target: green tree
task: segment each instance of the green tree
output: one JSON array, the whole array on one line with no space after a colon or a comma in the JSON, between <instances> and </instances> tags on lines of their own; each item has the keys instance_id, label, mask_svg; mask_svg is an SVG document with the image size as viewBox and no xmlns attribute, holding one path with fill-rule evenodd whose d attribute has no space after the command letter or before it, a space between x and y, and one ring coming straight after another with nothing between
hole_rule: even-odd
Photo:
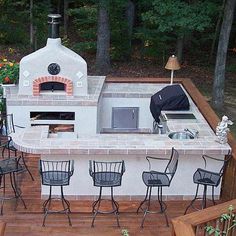
<instances>
[{"instance_id":1,"label":"green tree","mask_svg":"<svg viewBox=\"0 0 236 236\"><path fill-rule=\"evenodd\" d=\"M0 15L0 44L5 44L26 43L27 34L26 31L26 25L23 23L26 21L27 17L26 10L25 12L24 6L25 2L23 1L5 0L1 0L0 3L1 14Z\"/></svg>"},{"instance_id":2,"label":"green tree","mask_svg":"<svg viewBox=\"0 0 236 236\"><path fill-rule=\"evenodd\" d=\"M110 46L110 27L108 9L108 2L105 0L99 0L98 15L97 36L97 42L96 63L96 68L98 73L104 75L108 73L110 69L110 52L109 54Z\"/></svg>"},{"instance_id":3,"label":"green tree","mask_svg":"<svg viewBox=\"0 0 236 236\"><path fill-rule=\"evenodd\" d=\"M173 44L177 45L176 50L178 57L181 62L182 59L182 54L184 46L184 39L188 36L194 33L200 33L206 31L214 26L214 18L218 5L216 2L203 0L195 1L173 0L168 0L164 1L160 0L153 0L152 3L151 8L142 14L142 20L145 27L155 31L156 35L158 34L165 37L170 36L165 40L167 44L170 37ZM154 40L150 37L150 41ZM153 44L153 42L149 42L149 44Z\"/></svg>"},{"instance_id":4,"label":"green tree","mask_svg":"<svg viewBox=\"0 0 236 236\"><path fill-rule=\"evenodd\" d=\"M73 49L81 54L86 53L93 53L93 55L96 51L96 40L97 18L97 6L95 1L89 1L83 0L85 1L81 1L68 9L68 14L71 18L73 24L72 28L74 29L73 32L75 38L76 36L76 41L74 42Z\"/></svg>"},{"instance_id":5,"label":"green tree","mask_svg":"<svg viewBox=\"0 0 236 236\"><path fill-rule=\"evenodd\" d=\"M0 8L5 10L0 13L0 43L7 44L24 44L33 47L34 45L37 50L37 41L40 46L45 44L45 40L47 33L47 14L51 12L51 4L50 0L33 1L21 0L16 1L12 0L7 0L3 1L0 1Z\"/></svg>"},{"instance_id":6,"label":"green tree","mask_svg":"<svg viewBox=\"0 0 236 236\"><path fill-rule=\"evenodd\" d=\"M225 70L227 54L229 39L233 20L234 16L234 12L236 4L236 0L227 0L224 11L224 15L220 33L218 47L216 61L214 76L213 92L212 97L212 103L213 107L219 110L223 108L224 102L224 98L225 76Z\"/></svg>"}]
</instances>

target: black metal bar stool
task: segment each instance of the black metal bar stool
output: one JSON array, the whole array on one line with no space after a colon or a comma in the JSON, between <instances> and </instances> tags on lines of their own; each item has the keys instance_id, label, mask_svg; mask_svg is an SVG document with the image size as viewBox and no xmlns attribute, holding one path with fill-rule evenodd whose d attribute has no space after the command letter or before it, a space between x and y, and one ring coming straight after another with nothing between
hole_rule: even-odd
<instances>
[{"instance_id":1,"label":"black metal bar stool","mask_svg":"<svg viewBox=\"0 0 236 236\"><path fill-rule=\"evenodd\" d=\"M10 135L10 134L15 133L15 127L21 128L25 128L14 124L13 115L14 114L0 114L0 123L1 137L1 141L5 142L5 145L2 146L2 157L5 158L5 153L7 150L7 158L10 158L11 154L11 150L13 153L14 151L15 157L17 157L17 152L18 150L14 147L12 139ZM25 153L21 152L21 164L23 168L22 171L27 171L29 174L32 180L33 182L34 180L33 176L28 167L25 161L24 154Z\"/></svg>"},{"instance_id":2,"label":"black metal bar stool","mask_svg":"<svg viewBox=\"0 0 236 236\"><path fill-rule=\"evenodd\" d=\"M197 186L196 191L194 198L190 203L186 209L184 213L185 215L190 207L194 209L199 210L194 205L194 204L196 200L200 200L202 201L201 205L201 209L203 209L207 207L207 190L208 186L212 188L211 195L211 200L215 206L214 191L214 190L220 183L220 181L223 175L223 173L226 167L226 165L232 156L229 152L225 159L224 160L212 157L207 155L203 155L202 157L204 161L205 166L205 169L199 168L196 171L193 176L193 182L198 185ZM221 164L221 167L220 167L218 172L207 169L206 168L208 167L207 165L210 161ZM198 197L199 184L203 186L203 193L201 197Z\"/></svg>"},{"instance_id":3,"label":"black metal bar stool","mask_svg":"<svg viewBox=\"0 0 236 236\"><path fill-rule=\"evenodd\" d=\"M118 202L114 200L113 189L115 187L121 186L122 177L125 171L125 166L124 161L113 162L109 162L93 161L89 160L89 173L93 180L94 187L95 186L100 188L98 199L93 203L92 208L93 218L92 222L91 227L94 227L94 222L97 215L98 214L110 214L114 213L116 216L117 223L118 227L120 227L118 214L119 216L119 206ZM109 200L111 203L111 209L110 211L106 211L100 210L101 202L104 200L108 200L102 198L102 191L103 187L110 188L111 190L111 195Z\"/></svg>"},{"instance_id":4,"label":"black metal bar stool","mask_svg":"<svg viewBox=\"0 0 236 236\"><path fill-rule=\"evenodd\" d=\"M73 160L63 161L52 161L40 160L39 163L39 173L40 171L42 185L45 185L50 187L49 197L48 198L43 204L44 217L42 226L45 226L45 221L48 214L59 213L63 213L67 215L70 227L71 226L72 226L69 214L71 212L70 209L70 205L69 201L65 199L63 190L63 186L68 186L70 182L70 178L73 174L74 170L74 162ZM63 209L61 210L54 210L50 209L51 207L51 202L54 200L60 200L62 204ZM52 187L54 187L55 186L59 186L61 194L60 197L52 197Z\"/></svg>"},{"instance_id":5,"label":"black metal bar stool","mask_svg":"<svg viewBox=\"0 0 236 236\"><path fill-rule=\"evenodd\" d=\"M21 195L22 195L20 188L17 183L16 176L17 172L23 171L22 170L23 168L19 163L21 157L17 158L9 158L4 160L0 160L0 190L2 190L2 196L0 196L1 204L1 210L0 212L2 216L3 214L3 209L4 201L7 200L16 199L16 207L19 199L21 200L23 204L25 209L26 209L26 205ZM12 189L14 193L14 196L11 196L7 195L6 197L6 177L9 176L10 178L10 184Z\"/></svg>"},{"instance_id":6,"label":"black metal bar stool","mask_svg":"<svg viewBox=\"0 0 236 236\"><path fill-rule=\"evenodd\" d=\"M173 148L172 149L171 156L169 159L165 158L160 158L147 156L146 158L148 162L149 166L149 171L144 171L142 174L142 178L144 183L147 187L146 194L144 199L140 204L137 210L137 214L138 214L140 209L145 212L144 213L143 218L141 223L141 227L143 227L146 216L149 213L163 213L165 216L166 221L166 225L169 226L168 220L167 216L165 212L167 208L166 204L163 202L162 195L162 188L165 187L169 187L177 169L179 153ZM154 188L157 187L158 189L157 193L158 201L160 207L160 211L151 211L150 208L151 208L152 188ZM152 164L153 165L154 165L156 161L164 161L162 160L168 161L168 163L166 167L164 172L160 172L153 170ZM145 208L142 207L145 206Z\"/></svg>"}]
</instances>

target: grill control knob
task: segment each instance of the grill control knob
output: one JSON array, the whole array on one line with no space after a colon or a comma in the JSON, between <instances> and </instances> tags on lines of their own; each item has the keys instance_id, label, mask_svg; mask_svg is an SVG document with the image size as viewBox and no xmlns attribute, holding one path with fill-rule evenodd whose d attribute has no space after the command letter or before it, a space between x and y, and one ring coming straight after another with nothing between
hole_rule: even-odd
<instances>
[{"instance_id":1,"label":"grill control knob","mask_svg":"<svg viewBox=\"0 0 236 236\"><path fill-rule=\"evenodd\" d=\"M51 63L48 67L48 71L51 75L55 75L59 74L60 70L60 66L56 63Z\"/></svg>"}]
</instances>

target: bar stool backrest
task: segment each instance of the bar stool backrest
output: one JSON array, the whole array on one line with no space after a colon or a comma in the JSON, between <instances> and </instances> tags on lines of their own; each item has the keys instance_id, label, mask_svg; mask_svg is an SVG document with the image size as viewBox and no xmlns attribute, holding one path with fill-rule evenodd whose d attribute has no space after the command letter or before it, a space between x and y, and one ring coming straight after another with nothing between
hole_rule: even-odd
<instances>
[{"instance_id":1,"label":"bar stool backrest","mask_svg":"<svg viewBox=\"0 0 236 236\"><path fill-rule=\"evenodd\" d=\"M205 169L209 170L210 172L210 169L211 165L210 167L211 162L214 163L218 163L219 167L220 165L218 172L217 172L220 176L221 178L223 175L223 174L228 162L232 157L232 155L230 151L229 152L225 157L225 159L221 159L207 155L202 155L202 157L204 161L204 165ZM215 172L216 174L216 171L214 171Z\"/></svg>"},{"instance_id":2,"label":"bar stool backrest","mask_svg":"<svg viewBox=\"0 0 236 236\"><path fill-rule=\"evenodd\" d=\"M14 125L13 114L0 114L0 131L2 135L10 135L11 133L15 133L15 129Z\"/></svg>"},{"instance_id":3,"label":"bar stool backrest","mask_svg":"<svg viewBox=\"0 0 236 236\"><path fill-rule=\"evenodd\" d=\"M74 170L74 162L73 160L63 161L54 161L40 160L39 163L39 170L41 177L42 185L60 186L69 185L70 178L73 174Z\"/></svg>"},{"instance_id":4,"label":"bar stool backrest","mask_svg":"<svg viewBox=\"0 0 236 236\"><path fill-rule=\"evenodd\" d=\"M96 161L91 161L90 159L89 164L89 173L92 178L93 178L94 186L102 186L106 185L107 187L110 186L120 186L121 184L122 177L125 171L125 165L123 160L121 161L114 162Z\"/></svg>"},{"instance_id":5,"label":"bar stool backrest","mask_svg":"<svg viewBox=\"0 0 236 236\"><path fill-rule=\"evenodd\" d=\"M171 154L170 158L164 158L148 156L146 158L149 164L149 169L150 173L152 173L156 172L157 167L159 170L161 165L162 164L158 161L168 161L167 165L163 168L165 168L163 172L159 172L158 170L158 173L162 173L166 175L167 176L169 180L169 184L170 184L174 176L177 169L178 164L178 160L179 156L178 152L176 149L172 148Z\"/></svg>"},{"instance_id":6,"label":"bar stool backrest","mask_svg":"<svg viewBox=\"0 0 236 236\"><path fill-rule=\"evenodd\" d=\"M170 179L170 183L172 179L175 174L178 164L179 153L178 152L176 149L172 148L172 152L171 155L170 160L167 165L165 171L165 173L169 175Z\"/></svg>"}]
</instances>

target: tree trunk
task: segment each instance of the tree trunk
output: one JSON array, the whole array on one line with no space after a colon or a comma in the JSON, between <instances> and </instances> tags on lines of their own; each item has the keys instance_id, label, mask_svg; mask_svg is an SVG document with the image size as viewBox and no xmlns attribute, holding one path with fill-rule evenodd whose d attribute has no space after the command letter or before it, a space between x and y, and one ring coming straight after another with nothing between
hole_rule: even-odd
<instances>
[{"instance_id":1,"label":"tree trunk","mask_svg":"<svg viewBox=\"0 0 236 236\"><path fill-rule=\"evenodd\" d=\"M212 99L212 104L215 109L219 110L223 108L224 100L224 95L225 75L225 71L227 52L229 39L233 20L234 16L234 12L236 1L236 0L227 0L224 11L224 15L220 33L217 53L215 69L214 76L213 92Z\"/></svg>"},{"instance_id":2,"label":"tree trunk","mask_svg":"<svg viewBox=\"0 0 236 236\"><path fill-rule=\"evenodd\" d=\"M178 36L177 41L176 49L177 53L177 56L179 63L182 63L183 55L184 39L184 36L180 35L182 36Z\"/></svg>"},{"instance_id":3,"label":"tree trunk","mask_svg":"<svg viewBox=\"0 0 236 236\"><path fill-rule=\"evenodd\" d=\"M37 41L37 26L34 26L33 31L33 33L34 37L33 35L34 39L34 45L33 43L34 50L35 52L38 48Z\"/></svg>"},{"instance_id":4,"label":"tree trunk","mask_svg":"<svg viewBox=\"0 0 236 236\"><path fill-rule=\"evenodd\" d=\"M218 34L220 30L220 24L222 20L224 10L225 4L225 0L223 0L222 7L221 7L217 21L216 27L213 40L212 42L210 54L209 61L212 61L213 56L216 42L218 35Z\"/></svg>"},{"instance_id":5,"label":"tree trunk","mask_svg":"<svg viewBox=\"0 0 236 236\"><path fill-rule=\"evenodd\" d=\"M64 0L64 38L67 38L68 36L68 16L67 12L68 8L68 0Z\"/></svg>"},{"instance_id":6,"label":"tree trunk","mask_svg":"<svg viewBox=\"0 0 236 236\"><path fill-rule=\"evenodd\" d=\"M127 59L130 59L132 46L132 36L134 23L135 9L134 3L130 0L128 0L126 7L125 16L126 14L127 24L128 41L128 47L127 47L128 49L126 55L127 53Z\"/></svg>"},{"instance_id":7,"label":"tree trunk","mask_svg":"<svg viewBox=\"0 0 236 236\"><path fill-rule=\"evenodd\" d=\"M58 13L60 13L61 5L61 0L57 0L56 13L60 14Z\"/></svg>"},{"instance_id":8,"label":"tree trunk","mask_svg":"<svg viewBox=\"0 0 236 236\"><path fill-rule=\"evenodd\" d=\"M32 51L34 48L34 33L33 18L33 0L30 0L30 47Z\"/></svg>"},{"instance_id":9,"label":"tree trunk","mask_svg":"<svg viewBox=\"0 0 236 236\"><path fill-rule=\"evenodd\" d=\"M97 41L96 63L96 69L98 74L103 75L107 74L109 72L110 68L110 56L109 52L110 46L110 38L109 19L108 12L106 0L99 0L98 20Z\"/></svg>"}]
</instances>

